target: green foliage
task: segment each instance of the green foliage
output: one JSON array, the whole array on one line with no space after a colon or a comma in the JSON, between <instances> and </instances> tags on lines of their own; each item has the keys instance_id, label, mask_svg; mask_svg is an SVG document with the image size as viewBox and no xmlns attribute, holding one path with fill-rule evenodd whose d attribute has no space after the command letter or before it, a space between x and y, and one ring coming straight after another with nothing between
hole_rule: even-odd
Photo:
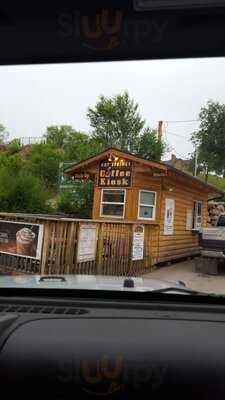
<instances>
[{"instance_id":1,"label":"green foliage","mask_svg":"<svg viewBox=\"0 0 225 400\"><path fill-rule=\"evenodd\" d=\"M225 178L220 177L216 175L209 175L208 178L208 183L214 186L220 190L225 191ZM205 178L204 174L199 173L201 174L197 177L203 180L205 180Z\"/></svg>"},{"instance_id":2,"label":"green foliage","mask_svg":"<svg viewBox=\"0 0 225 400\"><path fill-rule=\"evenodd\" d=\"M146 128L139 138L137 149L135 152L137 155L149 160L152 160L159 161L166 150L166 146L164 142L158 140L157 130L151 130L150 128Z\"/></svg>"},{"instance_id":3,"label":"green foliage","mask_svg":"<svg viewBox=\"0 0 225 400\"><path fill-rule=\"evenodd\" d=\"M42 180L49 190L56 190L58 182L59 168L59 164L63 159L63 155L60 149L57 149L53 146L49 144L36 144L31 146L31 152L29 158L29 168L31 172Z\"/></svg>"},{"instance_id":4,"label":"green foliage","mask_svg":"<svg viewBox=\"0 0 225 400\"><path fill-rule=\"evenodd\" d=\"M117 147L123 150L133 151L136 147L139 135L144 126L145 122L141 117L138 111L138 104L134 102L134 100L130 98L128 92L117 95L112 98L107 98L101 95L94 108L89 108L87 115L89 119L91 127L93 128L92 137L100 142L104 148L111 147Z\"/></svg>"},{"instance_id":5,"label":"green foliage","mask_svg":"<svg viewBox=\"0 0 225 400\"><path fill-rule=\"evenodd\" d=\"M73 128L69 125L64 125L60 126L53 126L47 127L47 130L44 136L46 139L47 143L52 145L56 147L57 148L62 148L64 145L69 135L74 132Z\"/></svg>"},{"instance_id":6,"label":"green foliage","mask_svg":"<svg viewBox=\"0 0 225 400\"><path fill-rule=\"evenodd\" d=\"M8 167L2 167L0 170L0 185L1 189L0 194L0 210L3 212L14 212L37 213L50 212L50 208L46 206L46 201L48 198L48 194L45 190L44 192L42 182L38 178L33 176L29 173L22 169L17 173L12 169Z\"/></svg>"},{"instance_id":7,"label":"green foliage","mask_svg":"<svg viewBox=\"0 0 225 400\"><path fill-rule=\"evenodd\" d=\"M74 217L81 218L91 218L91 214L93 198L93 185L92 181L87 183L78 183L73 189L69 189L62 191L59 200L57 208L60 212L73 215Z\"/></svg>"},{"instance_id":8,"label":"green foliage","mask_svg":"<svg viewBox=\"0 0 225 400\"><path fill-rule=\"evenodd\" d=\"M54 126L47 128L47 132L45 136L47 140L47 144L51 146L52 149L56 149L60 150L62 157L60 158L67 162L71 161L75 163L85 159L97 153L105 148L99 141L83 132L78 131L74 129L70 126L65 125L60 127Z\"/></svg>"},{"instance_id":9,"label":"green foliage","mask_svg":"<svg viewBox=\"0 0 225 400\"><path fill-rule=\"evenodd\" d=\"M65 142L64 147L64 157L65 161L71 160L73 162L79 162L97 153L102 149L101 145L93 139L88 135L82 132L76 131L75 130L69 134Z\"/></svg>"},{"instance_id":10,"label":"green foliage","mask_svg":"<svg viewBox=\"0 0 225 400\"><path fill-rule=\"evenodd\" d=\"M129 96L128 91L110 98L100 97L94 108L89 108L87 115L90 121L90 124L93 129L92 134L92 138L98 145L99 152L109 147L116 147L122 150L131 152L145 158L159 161L166 150L166 146L164 142L159 142L157 136L157 132L145 126L145 122L141 117L138 111L138 104Z\"/></svg>"},{"instance_id":11,"label":"green foliage","mask_svg":"<svg viewBox=\"0 0 225 400\"><path fill-rule=\"evenodd\" d=\"M192 141L194 145L198 148L198 157L200 168L204 171L205 175L208 175L210 171L214 171L218 174L222 174L225 175L225 156L224 158L225 150L225 104L221 104L217 102L210 100L205 107L202 107L199 115L200 121L200 126L199 131L192 133Z\"/></svg>"},{"instance_id":12,"label":"green foliage","mask_svg":"<svg viewBox=\"0 0 225 400\"><path fill-rule=\"evenodd\" d=\"M18 154L17 154L10 156L4 153L5 154L0 154L0 169L5 167L7 169L11 172L15 174L24 167L24 162Z\"/></svg>"},{"instance_id":13,"label":"green foliage","mask_svg":"<svg viewBox=\"0 0 225 400\"><path fill-rule=\"evenodd\" d=\"M7 153L8 155L12 155L19 152L21 150L21 146L20 141L19 139L14 139L8 144L7 149Z\"/></svg>"}]
</instances>

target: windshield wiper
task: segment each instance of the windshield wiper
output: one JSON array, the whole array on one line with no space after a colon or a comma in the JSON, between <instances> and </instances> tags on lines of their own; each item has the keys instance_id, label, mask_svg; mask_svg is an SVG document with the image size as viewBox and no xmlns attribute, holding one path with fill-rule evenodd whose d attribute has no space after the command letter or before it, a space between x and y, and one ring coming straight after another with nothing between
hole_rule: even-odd
<instances>
[{"instance_id":1,"label":"windshield wiper","mask_svg":"<svg viewBox=\"0 0 225 400\"><path fill-rule=\"evenodd\" d=\"M154 294L157 293L165 293L165 294L169 293L174 292L175 294L180 293L193 295L207 297L214 297L216 298L220 297L225 297L223 294L209 293L192 290L193 289L174 287L169 287L165 288L152 290L149 292Z\"/></svg>"},{"instance_id":2,"label":"windshield wiper","mask_svg":"<svg viewBox=\"0 0 225 400\"><path fill-rule=\"evenodd\" d=\"M187 294L198 295L202 295L207 296L205 295L210 295L210 294L193 290L192 289L184 288L186 287L182 288L177 287L173 286L175 287L170 287L158 289L152 290L149 292L154 293L164 293L177 292Z\"/></svg>"}]
</instances>

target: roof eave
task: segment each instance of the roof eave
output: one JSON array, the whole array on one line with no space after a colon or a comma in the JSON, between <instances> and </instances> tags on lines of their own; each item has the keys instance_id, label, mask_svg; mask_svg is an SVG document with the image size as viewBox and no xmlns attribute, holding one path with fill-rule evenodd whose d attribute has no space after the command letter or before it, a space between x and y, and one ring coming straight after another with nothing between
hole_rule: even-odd
<instances>
[{"instance_id":1,"label":"roof eave","mask_svg":"<svg viewBox=\"0 0 225 400\"><path fill-rule=\"evenodd\" d=\"M163 164L153 161L146 160L140 157L134 155L130 153L114 148L109 148L98 154L76 164L75 164L64 170L65 173L68 174L75 172L80 169L83 168L87 167L88 165L96 163L110 152L114 152L121 156L126 156L131 160L138 163L142 163L144 165L158 169L158 170L167 171L168 167Z\"/></svg>"}]
</instances>

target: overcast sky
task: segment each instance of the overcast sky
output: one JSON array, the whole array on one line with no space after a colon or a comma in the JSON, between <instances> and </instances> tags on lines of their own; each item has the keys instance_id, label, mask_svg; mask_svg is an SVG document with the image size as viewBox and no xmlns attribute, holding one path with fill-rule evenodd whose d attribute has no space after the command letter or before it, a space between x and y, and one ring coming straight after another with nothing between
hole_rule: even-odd
<instances>
[{"instance_id":1,"label":"overcast sky","mask_svg":"<svg viewBox=\"0 0 225 400\"><path fill-rule=\"evenodd\" d=\"M0 67L0 121L10 133L10 137L38 137L44 134L47 126L54 125L68 124L79 130L90 132L90 128L86 115L87 108L94 105L99 95L111 96L127 90L139 105L139 110L142 116L152 128L157 127L158 120L169 121L178 121L197 120L200 109L209 99L225 103L225 59L197 59L193 60L119 62L109 63L71 64L32 66ZM189 140L191 132L198 127L198 122L165 123L164 135L171 148L171 152L184 157L193 150Z\"/></svg>"}]
</instances>

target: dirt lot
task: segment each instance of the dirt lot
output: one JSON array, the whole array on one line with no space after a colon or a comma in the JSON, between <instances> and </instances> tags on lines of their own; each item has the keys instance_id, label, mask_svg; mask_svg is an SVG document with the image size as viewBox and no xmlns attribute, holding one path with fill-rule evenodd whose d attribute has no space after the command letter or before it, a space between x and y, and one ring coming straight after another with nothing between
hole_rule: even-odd
<instances>
[{"instance_id":1,"label":"dirt lot","mask_svg":"<svg viewBox=\"0 0 225 400\"><path fill-rule=\"evenodd\" d=\"M192 289L205 292L212 293L225 294L225 269L223 274L215 276L200 273L196 273L194 267L194 260L189 260L187 261L181 262L173 264L170 266L165 266L158 268L151 273L143 276L151 278L166 280L171 282L175 282L179 280L185 282L186 286Z\"/></svg>"}]
</instances>

